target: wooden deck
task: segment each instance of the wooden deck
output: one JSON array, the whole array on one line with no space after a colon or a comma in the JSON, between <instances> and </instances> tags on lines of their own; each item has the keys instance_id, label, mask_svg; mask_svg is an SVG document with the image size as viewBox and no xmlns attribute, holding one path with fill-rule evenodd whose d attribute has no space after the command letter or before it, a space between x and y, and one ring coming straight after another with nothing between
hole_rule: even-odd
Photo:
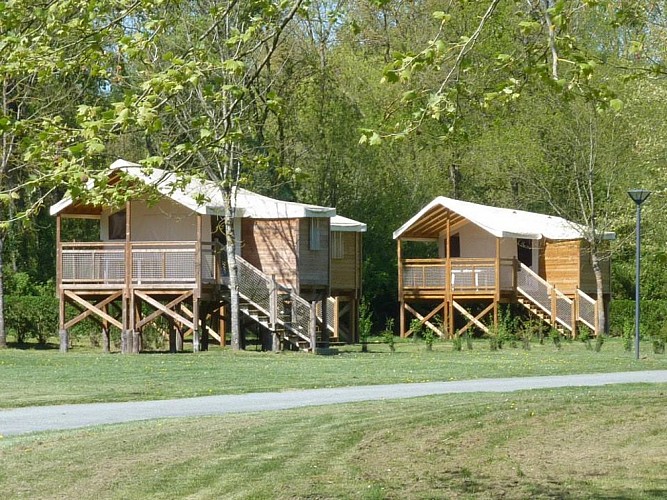
<instances>
[{"instance_id":1,"label":"wooden deck","mask_svg":"<svg viewBox=\"0 0 667 500\"><path fill-rule=\"evenodd\" d=\"M127 288L156 289L199 289L203 286L223 283L225 275L221 249L213 243L179 242L132 242L128 244L112 242L80 243L61 243L58 252L58 285L60 289L79 290L115 290Z\"/></svg>"},{"instance_id":2,"label":"wooden deck","mask_svg":"<svg viewBox=\"0 0 667 500\"><path fill-rule=\"evenodd\" d=\"M577 322L583 323L595 332L599 331L597 302L579 289L570 295L565 294L515 259L492 259L453 258L449 259L404 259L399 261L399 296L401 304L401 336L411 335L411 330L405 331L405 311L419 319L421 323L441 336L445 333L429 321L442 311L444 324L448 324L449 336L454 332L453 314L455 309L469 320L459 334L471 326L475 326L488 333L488 326L480 321L488 313L493 312L494 318L493 323L497 324L498 302L518 302L557 328L561 327L575 335ZM462 301L486 303L490 304L482 312L474 316L462 306ZM408 302L431 302L430 312L423 314Z\"/></svg>"},{"instance_id":3,"label":"wooden deck","mask_svg":"<svg viewBox=\"0 0 667 500\"><path fill-rule=\"evenodd\" d=\"M507 259L459 258L450 259L404 259L399 264L399 295L403 298L440 299L452 296L457 298L487 296L492 297L514 292L516 288L516 263L514 259Z\"/></svg>"}]
</instances>

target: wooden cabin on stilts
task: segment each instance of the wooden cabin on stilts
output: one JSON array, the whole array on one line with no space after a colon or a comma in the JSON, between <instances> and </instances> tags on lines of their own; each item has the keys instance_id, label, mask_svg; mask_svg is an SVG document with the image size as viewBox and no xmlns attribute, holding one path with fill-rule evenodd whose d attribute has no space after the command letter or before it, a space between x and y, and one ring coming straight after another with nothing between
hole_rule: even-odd
<instances>
[{"instance_id":1,"label":"wooden cabin on stilts","mask_svg":"<svg viewBox=\"0 0 667 500\"><path fill-rule=\"evenodd\" d=\"M491 326L498 327L499 304L520 304L552 327L575 337L579 323L585 325L597 333L601 331L599 307L607 308L610 296L610 264L608 259L603 262L603 297L598 297L584 229L576 223L558 217L517 210L492 207L438 196L393 233L397 242L400 313L399 327L402 338L412 335L409 319L414 318L441 337L457 336L472 328L488 333ZM426 244L426 258L420 258L416 253ZM613 233L605 233L604 239L613 239Z\"/></svg>"},{"instance_id":2,"label":"wooden cabin on stilts","mask_svg":"<svg viewBox=\"0 0 667 500\"><path fill-rule=\"evenodd\" d=\"M106 351L110 348L110 328L120 330L121 352L140 352L144 328L162 318L162 324L167 323L170 351L182 351L185 338L191 338L194 351L206 349L211 338L224 346L228 332L229 290L222 195L215 183L194 179L183 185L174 175L159 169L145 169L133 163L118 159L109 169L108 184L141 186L140 193L120 206L91 203L66 197L50 209L56 218L57 238L57 293L60 300L59 323L62 350L66 350L68 331L83 320L92 319L100 325ZM337 216L333 208L276 200L239 188L234 193L234 243L238 273L241 318L244 328L256 330L267 348L291 348L314 352L318 345L327 345L331 339L353 340L349 333L355 331L357 306L346 317L339 304L360 300L361 232L365 231L364 224ZM64 241L63 218L93 219L99 223L99 241L89 242ZM344 246L342 259L332 259L331 248L337 231L353 234L355 248ZM348 272L355 278L348 281Z\"/></svg>"}]
</instances>

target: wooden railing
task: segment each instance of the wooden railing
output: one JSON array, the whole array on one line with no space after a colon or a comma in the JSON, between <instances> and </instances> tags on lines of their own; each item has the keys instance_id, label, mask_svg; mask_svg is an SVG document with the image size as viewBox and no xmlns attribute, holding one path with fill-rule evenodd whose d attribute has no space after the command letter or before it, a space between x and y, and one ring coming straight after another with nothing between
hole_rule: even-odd
<instances>
[{"instance_id":1,"label":"wooden railing","mask_svg":"<svg viewBox=\"0 0 667 500\"><path fill-rule=\"evenodd\" d=\"M515 284L514 259L499 259L500 268L496 269L496 259L472 258L451 258L449 265L446 259L406 259L401 262L401 289L406 290L445 291L449 289L454 293L463 292L482 293L495 291L498 286L500 290L514 290Z\"/></svg>"},{"instance_id":2,"label":"wooden railing","mask_svg":"<svg viewBox=\"0 0 667 500\"><path fill-rule=\"evenodd\" d=\"M224 275L224 265L219 246L212 243L202 243L198 245L192 241L181 242L130 242L131 260L126 258L125 243L109 242L81 243L62 243L59 253L58 280L60 285L116 285L121 286L129 281L134 285L170 285L196 284L198 274L202 283L219 282ZM197 248L201 248L201 256L197 259ZM131 269L126 268L131 262Z\"/></svg>"},{"instance_id":3,"label":"wooden railing","mask_svg":"<svg viewBox=\"0 0 667 500\"><path fill-rule=\"evenodd\" d=\"M517 292L529 300L551 318L552 323L558 323L570 331L574 330L577 320L589 327L595 332L600 331L597 319L598 313L598 306L596 301L581 290L577 291L573 298L568 297L559 290L539 276L527 266L520 264L517 274Z\"/></svg>"},{"instance_id":4,"label":"wooden railing","mask_svg":"<svg viewBox=\"0 0 667 500\"><path fill-rule=\"evenodd\" d=\"M268 328L275 330L278 326L282 326L287 332L308 342L312 352L316 347L316 307L300 296L291 289L277 283L274 277L270 277L239 256L235 256L238 267L239 295L269 318Z\"/></svg>"}]
</instances>

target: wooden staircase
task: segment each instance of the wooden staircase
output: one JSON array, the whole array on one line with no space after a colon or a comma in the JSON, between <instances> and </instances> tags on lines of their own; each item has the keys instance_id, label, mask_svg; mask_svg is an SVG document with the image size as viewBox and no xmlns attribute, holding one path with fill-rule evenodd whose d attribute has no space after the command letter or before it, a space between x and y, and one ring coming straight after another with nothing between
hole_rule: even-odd
<instances>
[{"instance_id":1,"label":"wooden staircase","mask_svg":"<svg viewBox=\"0 0 667 500\"><path fill-rule=\"evenodd\" d=\"M591 328L596 333L600 329L596 327L598 313L597 302L579 289L573 298L568 297L551 284L547 282L524 264L520 264L517 274L517 281L516 286L518 302L534 315L561 333L576 336L577 323L579 322Z\"/></svg>"},{"instance_id":2,"label":"wooden staircase","mask_svg":"<svg viewBox=\"0 0 667 500\"><path fill-rule=\"evenodd\" d=\"M566 329L562 324L557 322L554 325L552 322L551 314L545 312L542 308L537 305L529 298L525 296L518 296L518 302L528 310L533 316L538 318L544 323L554 328L563 335L566 335L568 331L572 334L571 330Z\"/></svg>"},{"instance_id":3,"label":"wooden staircase","mask_svg":"<svg viewBox=\"0 0 667 500\"><path fill-rule=\"evenodd\" d=\"M239 286L240 311L243 316L266 331L276 336L281 346L302 351L315 352L320 334L322 322L318 317L315 304L310 303L301 297L292 290L277 283L274 278L269 277L237 255ZM332 329L331 325L327 324L327 328Z\"/></svg>"}]
</instances>

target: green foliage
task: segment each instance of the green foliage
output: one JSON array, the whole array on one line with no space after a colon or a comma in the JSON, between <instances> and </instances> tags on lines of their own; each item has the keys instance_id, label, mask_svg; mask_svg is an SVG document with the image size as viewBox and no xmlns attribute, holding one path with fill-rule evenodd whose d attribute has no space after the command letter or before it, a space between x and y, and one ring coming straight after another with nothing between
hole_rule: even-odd
<instances>
[{"instance_id":1,"label":"green foliage","mask_svg":"<svg viewBox=\"0 0 667 500\"><path fill-rule=\"evenodd\" d=\"M656 354L664 354L667 342L667 323L663 323L660 328L660 329L656 331L652 337L652 342L653 352Z\"/></svg>"},{"instance_id":2,"label":"green foliage","mask_svg":"<svg viewBox=\"0 0 667 500\"><path fill-rule=\"evenodd\" d=\"M422 333L422 335L426 348L427 351L432 351L434 342L435 342L437 336L436 335L430 328L425 328Z\"/></svg>"},{"instance_id":3,"label":"green foliage","mask_svg":"<svg viewBox=\"0 0 667 500\"><path fill-rule=\"evenodd\" d=\"M598 353L600 352L605 341L604 336L603 334L598 334L596 338L595 346L594 350Z\"/></svg>"},{"instance_id":4,"label":"green foliage","mask_svg":"<svg viewBox=\"0 0 667 500\"><path fill-rule=\"evenodd\" d=\"M491 324L489 328L489 336L490 350L495 351L501 349L506 342L510 343L512 347L516 347L516 332L518 328L518 318L513 316L509 307L501 307L498 316L498 326Z\"/></svg>"},{"instance_id":5,"label":"green foliage","mask_svg":"<svg viewBox=\"0 0 667 500\"><path fill-rule=\"evenodd\" d=\"M453 350L458 352L462 351L463 341L462 337L459 335L455 335L452 340L452 346Z\"/></svg>"},{"instance_id":6,"label":"green foliage","mask_svg":"<svg viewBox=\"0 0 667 500\"><path fill-rule=\"evenodd\" d=\"M592 350L593 348L591 341L592 336L592 332L589 328L584 325L582 325L579 330L578 336L579 340L585 344L587 350Z\"/></svg>"},{"instance_id":7,"label":"green foliage","mask_svg":"<svg viewBox=\"0 0 667 500\"><path fill-rule=\"evenodd\" d=\"M557 350L561 350L562 346L561 342L562 338L561 333L556 329L555 328L551 328L549 332L549 337L552 341Z\"/></svg>"},{"instance_id":8,"label":"green foliage","mask_svg":"<svg viewBox=\"0 0 667 500\"><path fill-rule=\"evenodd\" d=\"M366 301L362 300L360 305L359 314L359 335L360 341L362 345L362 352L368 352L367 344L368 340L372 333L373 326L372 317L372 313Z\"/></svg>"},{"instance_id":9,"label":"green foliage","mask_svg":"<svg viewBox=\"0 0 667 500\"><path fill-rule=\"evenodd\" d=\"M385 324L385 328L381 335L383 340L389 346L391 354L394 353L396 348L395 347L394 321L394 318L388 317Z\"/></svg>"},{"instance_id":10,"label":"green foliage","mask_svg":"<svg viewBox=\"0 0 667 500\"><path fill-rule=\"evenodd\" d=\"M52 290L45 287L45 292L38 295L5 296L5 322L7 330L14 336L18 344L23 344L29 339L36 339L39 344L45 345L49 337L58 333L58 300Z\"/></svg>"}]
</instances>

